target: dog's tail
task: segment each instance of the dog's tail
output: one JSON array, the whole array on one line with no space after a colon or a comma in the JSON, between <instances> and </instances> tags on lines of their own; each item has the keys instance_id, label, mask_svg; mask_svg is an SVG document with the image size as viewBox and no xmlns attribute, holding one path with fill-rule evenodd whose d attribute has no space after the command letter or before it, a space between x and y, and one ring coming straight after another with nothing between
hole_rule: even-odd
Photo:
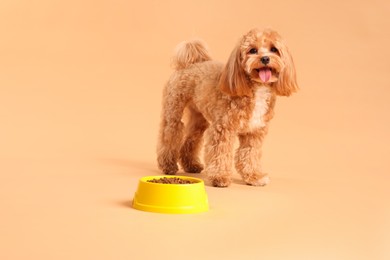
<instances>
[{"instance_id":1,"label":"dog's tail","mask_svg":"<svg viewBox=\"0 0 390 260\"><path fill-rule=\"evenodd\" d=\"M189 65L206 61L211 60L210 55L206 46L201 40L189 40L191 41L186 41L179 44L176 48L175 54L172 60L172 67L177 70L186 69Z\"/></svg>"}]
</instances>

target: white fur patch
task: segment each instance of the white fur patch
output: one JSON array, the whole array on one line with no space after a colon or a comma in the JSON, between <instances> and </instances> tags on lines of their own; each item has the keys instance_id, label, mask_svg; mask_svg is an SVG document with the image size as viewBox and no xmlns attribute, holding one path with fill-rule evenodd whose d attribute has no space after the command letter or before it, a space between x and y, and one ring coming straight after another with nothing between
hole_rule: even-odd
<instances>
[{"instance_id":1,"label":"white fur patch","mask_svg":"<svg viewBox=\"0 0 390 260\"><path fill-rule=\"evenodd\" d=\"M267 112L269 108L269 101L271 97L271 92L269 88L264 86L262 86L256 91L255 96L255 106L250 119L249 124L249 128L252 130L259 128L264 127L266 124L264 120L264 116Z\"/></svg>"},{"instance_id":2,"label":"white fur patch","mask_svg":"<svg viewBox=\"0 0 390 260\"><path fill-rule=\"evenodd\" d=\"M260 48L260 53L267 53L270 51L266 48Z\"/></svg>"}]
</instances>

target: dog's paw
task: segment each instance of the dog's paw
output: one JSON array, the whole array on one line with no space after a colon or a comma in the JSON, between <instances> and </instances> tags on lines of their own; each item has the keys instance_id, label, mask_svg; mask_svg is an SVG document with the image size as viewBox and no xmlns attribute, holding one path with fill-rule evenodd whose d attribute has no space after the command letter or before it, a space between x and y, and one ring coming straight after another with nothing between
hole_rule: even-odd
<instances>
[{"instance_id":1,"label":"dog's paw","mask_svg":"<svg viewBox=\"0 0 390 260\"><path fill-rule=\"evenodd\" d=\"M266 174L247 174L243 176L244 181L249 185L256 186L264 186L270 183L270 179L268 175Z\"/></svg>"},{"instance_id":2,"label":"dog's paw","mask_svg":"<svg viewBox=\"0 0 390 260\"><path fill-rule=\"evenodd\" d=\"M177 164L174 164L170 165L160 166L161 169L164 174L169 175L175 175L177 173L178 169L178 168Z\"/></svg>"},{"instance_id":3,"label":"dog's paw","mask_svg":"<svg viewBox=\"0 0 390 260\"><path fill-rule=\"evenodd\" d=\"M202 171L204 168L202 164L200 163L195 163L197 162L185 165L182 165L183 168L185 172L190 173L198 173L202 172Z\"/></svg>"},{"instance_id":4,"label":"dog's paw","mask_svg":"<svg viewBox=\"0 0 390 260\"><path fill-rule=\"evenodd\" d=\"M226 175L212 175L214 176L210 176L209 179L211 183L214 187L228 187L231 183L231 177Z\"/></svg>"}]
</instances>

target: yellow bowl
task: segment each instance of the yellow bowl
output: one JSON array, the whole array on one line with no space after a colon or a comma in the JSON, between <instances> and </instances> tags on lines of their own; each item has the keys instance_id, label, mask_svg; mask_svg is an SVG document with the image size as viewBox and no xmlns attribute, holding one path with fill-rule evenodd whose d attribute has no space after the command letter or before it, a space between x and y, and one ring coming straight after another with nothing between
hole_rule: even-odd
<instances>
[{"instance_id":1,"label":"yellow bowl","mask_svg":"<svg viewBox=\"0 0 390 260\"><path fill-rule=\"evenodd\" d=\"M181 176L148 176L140 179L133 201L133 207L139 210L151 212L180 214L183 213L196 213L208 211L208 198L205 189L203 180L196 178ZM148 180L164 178L162 177L171 178L178 178L191 181L191 184L166 184L149 182Z\"/></svg>"}]
</instances>

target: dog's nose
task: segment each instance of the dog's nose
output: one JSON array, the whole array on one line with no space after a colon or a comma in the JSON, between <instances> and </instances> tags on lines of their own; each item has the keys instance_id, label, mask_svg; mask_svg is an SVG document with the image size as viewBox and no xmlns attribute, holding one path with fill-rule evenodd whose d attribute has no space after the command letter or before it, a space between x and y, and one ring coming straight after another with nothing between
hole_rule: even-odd
<instances>
[{"instance_id":1,"label":"dog's nose","mask_svg":"<svg viewBox=\"0 0 390 260\"><path fill-rule=\"evenodd\" d=\"M268 56L265 56L261 57L261 62L265 65L266 65L270 62L270 58Z\"/></svg>"}]
</instances>

